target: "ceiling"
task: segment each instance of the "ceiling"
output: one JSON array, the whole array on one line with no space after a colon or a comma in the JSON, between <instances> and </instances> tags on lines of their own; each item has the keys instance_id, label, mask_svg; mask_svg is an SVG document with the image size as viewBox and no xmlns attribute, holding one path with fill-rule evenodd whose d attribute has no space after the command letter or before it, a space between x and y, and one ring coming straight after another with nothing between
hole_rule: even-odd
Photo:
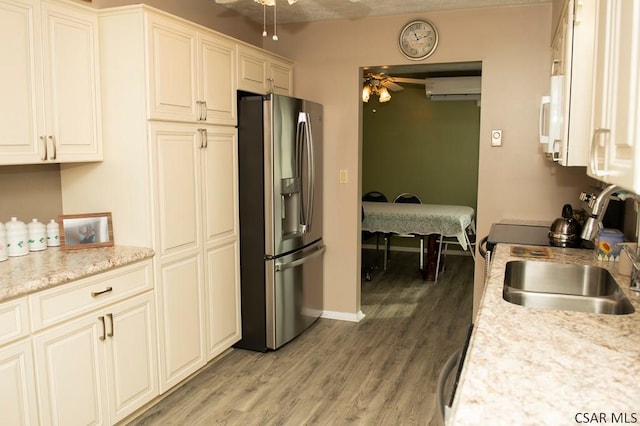
<instances>
[{"instance_id":1,"label":"ceiling","mask_svg":"<svg viewBox=\"0 0 640 426\"><path fill-rule=\"evenodd\" d=\"M344 19L354 20L374 16L406 14L446 10L461 9L542 3L548 3L552 0L299 0L291 6L284 0L277 0L277 24L309 22L314 21ZM254 22L262 24L263 20L263 6L252 0L211 0L222 6L233 10L245 16ZM272 7L267 7L267 20L271 21L273 17Z\"/></svg>"}]
</instances>

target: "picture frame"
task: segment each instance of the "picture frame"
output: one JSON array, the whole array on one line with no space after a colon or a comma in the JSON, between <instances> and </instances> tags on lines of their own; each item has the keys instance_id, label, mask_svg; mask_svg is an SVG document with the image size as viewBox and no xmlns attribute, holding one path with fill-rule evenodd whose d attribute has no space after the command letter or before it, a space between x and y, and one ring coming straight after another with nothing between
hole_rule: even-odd
<instances>
[{"instance_id":1,"label":"picture frame","mask_svg":"<svg viewBox=\"0 0 640 426\"><path fill-rule=\"evenodd\" d=\"M72 249L79 249L114 246L112 218L111 212L103 212L101 213L94 213L63 215L58 215L58 222L60 226L60 231L61 249L65 250Z\"/></svg>"}]
</instances>

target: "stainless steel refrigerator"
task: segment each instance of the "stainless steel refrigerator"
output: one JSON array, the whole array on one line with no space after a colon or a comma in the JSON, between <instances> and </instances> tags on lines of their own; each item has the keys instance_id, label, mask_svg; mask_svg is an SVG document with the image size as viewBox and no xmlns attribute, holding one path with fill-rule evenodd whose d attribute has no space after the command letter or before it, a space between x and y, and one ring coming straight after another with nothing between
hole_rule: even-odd
<instances>
[{"instance_id":1,"label":"stainless steel refrigerator","mask_svg":"<svg viewBox=\"0 0 640 426\"><path fill-rule=\"evenodd\" d=\"M238 96L238 130L239 176L242 339L235 347L260 351L275 350L300 334L317 320L323 310L323 255L325 248L322 238L322 106L305 100L272 94L265 96L240 92Z\"/></svg>"}]
</instances>

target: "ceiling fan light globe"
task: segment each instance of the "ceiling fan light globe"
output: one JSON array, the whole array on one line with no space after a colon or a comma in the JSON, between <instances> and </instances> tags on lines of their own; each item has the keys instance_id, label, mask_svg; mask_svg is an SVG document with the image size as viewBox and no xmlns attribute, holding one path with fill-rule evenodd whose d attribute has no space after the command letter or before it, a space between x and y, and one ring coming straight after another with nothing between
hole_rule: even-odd
<instances>
[{"instance_id":1,"label":"ceiling fan light globe","mask_svg":"<svg viewBox=\"0 0 640 426\"><path fill-rule=\"evenodd\" d=\"M384 102L388 102L391 98L391 96L389 92L386 87L382 87L379 91L379 102L384 103Z\"/></svg>"},{"instance_id":2,"label":"ceiling fan light globe","mask_svg":"<svg viewBox=\"0 0 640 426\"><path fill-rule=\"evenodd\" d=\"M368 85L364 87L362 93L362 98L363 102L368 102L369 98L370 98L371 92L370 88Z\"/></svg>"}]
</instances>

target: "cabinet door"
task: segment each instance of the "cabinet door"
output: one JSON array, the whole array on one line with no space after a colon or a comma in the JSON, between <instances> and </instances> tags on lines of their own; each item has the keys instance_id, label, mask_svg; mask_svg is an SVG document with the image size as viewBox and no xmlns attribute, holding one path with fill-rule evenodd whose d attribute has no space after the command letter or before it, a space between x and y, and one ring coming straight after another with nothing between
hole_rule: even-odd
<instances>
[{"instance_id":1,"label":"cabinet door","mask_svg":"<svg viewBox=\"0 0 640 426\"><path fill-rule=\"evenodd\" d=\"M594 118L590 160L589 175L604 181L616 184L635 191L640 191L640 183L636 177L635 151L640 133L638 116L640 93L638 68L640 60L640 2L621 0L598 1L595 71L594 82Z\"/></svg>"},{"instance_id":2,"label":"cabinet door","mask_svg":"<svg viewBox=\"0 0 640 426\"><path fill-rule=\"evenodd\" d=\"M98 313L86 316L36 335L34 340L41 420L43 424L75 425L104 424L108 423L105 408L107 404L107 392L102 368L104 355L103 341L106 337L106 331Z\"/></svg>"},{"instance_id":3,"label":"cabinet door","mask_svg":"<svg viewBox=\"0 0 640 426\"><path fill-rule=\"evenodd\" d=\"M46 129L47 157L49 161L58 162L93 161L102 160L100 95L98 41L98 18L94 12L42 2L43 65L46 106Z\"/></svg>"},{"instance_id":4,"label":"cabinet door","mask_svg":"<svg viewBox=\"0 0 640 426\"><path fill-rule=\"evenodd\" d=\"M208 360L212 359L241 339L240 295L239 262L238 243L236 239L225 244L207 249L207 317L208 339L207 345L208 351Z\"/></svg>"},{"instance_id":5,"label":"cabinet door","mask_svg":"<svg viewBox=\"0 0 640 426\"><path fill-rule=\"evenodd\" d=\"M293 68L290 64L280 61L274 59L270 59L269 66L269 73L270 75L268 85L271 85L271 89L274 93L284 95L293 96Z\"/></svg>"},{"instance_id":6,"label":"cabinet door","mask_svg":"<svg viewBox=\"0 0 640 426\"><path fill-rule=\"evenodd\" d=\"M236 128L208 127L206 131L207 143L207 148L202 150L203 192L203 197L205 224L204 231L207 245L228 237L236 238L238 233L238 201L237 132Z\"/></svg>"},{"instance_id":7,"label":"cabinet door","mask_svg":"<svg viewBox=\"0 0 640 426\"><path fill-rule=\"evenodd\" d=\"M0 66L0 130L0 164L16 164L35 163L44 160L40 153L45 149L39 138L44 133L44 113L42 101L43 97L41 81L41 55L39 9L39 0L25 1L0 0L0 48L3 66Z\"/></svg>"},{"instance_id":8,"label":"cabinet door","mask_svg":"<svg viewBox=\"0 0 640 426\"><path fill-rule=\"evenodd\" d=\"M204 150L204 143L202 137L202 132L197 130L193 125L184 125L164 123L155 123L150 126L154 154L156 195L159 235L159 255L163 257L201 249L201 215L200 194L201 190L200 177L200 151Z\"/></svg>"},{"instance_id":9,"label":"cabinet door","mask_svg":"<svg viewBox=\"0 0 640 426\"><path fill-rule=\"evenodd\" d=\"M174 386L205 364L204 323L204 298L201 255L199 253L191 256L164 263L160 268L159 280L156 294L158 298L160 351L160 389L162 393Z\"/></svg>"},{"instance_id":10,"label":"cabinet door","mask_svg":"<svg viewBox=\"0 0 640 426\"><path fill-rule=\"evenodd\" d=\"M38 419L35 378L33 372L33 358L30 338L17 343L0 349L0 389L2 389L2 398L0 398L0 425L33 425L38 424Z\"/></svg>"},{"instance_id":11,"label":"cabinet door","mask_svg":"<svg viewBox=\"0 0 640 426\"><path fill-rule=\"evenodd\" d=\"M149 78L148 93L149 99L148 106L150 119L171 120L194 122L198 120L201 112L197 100L197 60L196 33L195 29L179 22L164 17L148 14L147 19L149 54Z\"/></svg>"},{"instance_id":12,"label":"cabinet door","mask_svg":"<svg viewBox=\"0 0 640 426\"><path fill-rule=\"evenodd\" d=\"M105 310L105 316L107 323L107 364L106 369L109 388L110 414L110 419L112 423L119 421L158 395L157 352L154 302L152 293L147 293Z\"/></svg>"},{"instance_id":13,"label":"cabinet door","mask_svg":"<svg viewBox=\"0 0 640 426\"><path fill-rule=\"evenodd\" d=\"M238 47L238 89L261 94L267 93L267 60L265 54L256 49L252 49L242 45Z\"/></svg>"},{"instance_id":14,"label":"cabinet door","mask_svg":"<svg viewBox=\"0 0 640 426\"><path fill-rule=\"evenodd\" d=\"M206 252L206 275L208 350L208 359L215 357L240 339L239 270L238 243L237 135L236 129L216 127L207 129L207 147L203 152L203 198L205 222Z\"/></svg>"},{"instance_id":15,"label":"cabinet door","mask_svg":"<svg viewBox=\"0 0 640 426\"><path fill-rule=\"evenodd\" d=\"M201 103L202 114L200 118L208 123L227 125L236 125L237 121L236 108L236 59L235 44L225 39L210 34L199 33L199 94L198 98Z\"/></svg>"}]
</instances>

